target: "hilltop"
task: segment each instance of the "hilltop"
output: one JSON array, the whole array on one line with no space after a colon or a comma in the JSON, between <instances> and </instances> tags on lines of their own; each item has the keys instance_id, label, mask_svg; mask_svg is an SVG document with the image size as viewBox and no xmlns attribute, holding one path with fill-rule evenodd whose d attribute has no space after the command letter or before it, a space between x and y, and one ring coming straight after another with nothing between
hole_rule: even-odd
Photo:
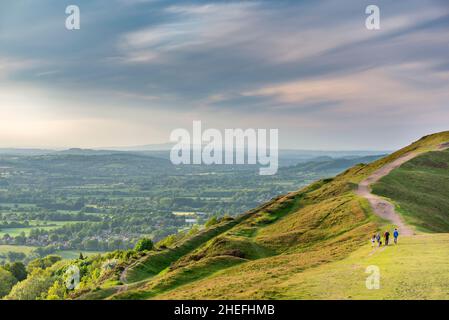
<instances>
[{"instance_id":1,"label":"hilltop","mask_svg":"<svg viewBox=\"0 0 449 320\"><path fill-rule=\"evenodd\" d=\"M447 281L442 280L444 273L449 271L449 260L444 248L449 240L449 235L428 232L447 232L449 206L445 195L449 184L446 167L449 163L449 151L434 151L445 147L449 139L449 131L424 137L411 145L383 158L370 163L360 163L333 178L320 180L302 189L276 198L235 218L227 217L210 224L207 228L163 239L152 251L120 251L73 262L59 262L35 276L34 280L45 284L38 293L42 298L102 299L239 299L360 298L447 298ZM379 170L412 152L414 158L395 168L372 186L374 192L396 205L402 220L416 228L417 235L401 238L400 246L374 251L367 242L373 233L392 227L391 222L378 217L367 199L356 193L359 184ZM366 266L374 264L380 267L388 285L380 290L367 290L364 286ZM82 283L77 291L67 292L62 285L61 276L71 263L81 268ZM32 277L14 288L9 298L20 298L20 292L31 290ZM417 196L425 191L434 200L422 201ZM433 180L444 185L438 191L431 187ZM408 198L408 190L415 196ZM417 265L423 266L420 274Z\"/></svg>"}]
</instances>

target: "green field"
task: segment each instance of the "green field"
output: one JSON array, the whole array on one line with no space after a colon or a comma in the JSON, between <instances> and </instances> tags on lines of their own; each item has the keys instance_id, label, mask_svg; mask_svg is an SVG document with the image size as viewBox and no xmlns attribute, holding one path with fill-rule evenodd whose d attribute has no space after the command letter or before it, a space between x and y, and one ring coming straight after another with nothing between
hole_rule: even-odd
<instances>
[{"instance_id":1,"label":"green field","mask_svg":"<svg viewBox=\"0 0 449 320\"><path fill-rule=\"evenodd\" d=\"M43 221L30 221L30 227L20 228L1 228L0 231L0 238L4 236L5 234L9 234L12 238L13 237L20 235L23 231L27 237L33 229L52 230L56 229L63 226L64 225L68 224L79 223L78 221L45 221L46 223L45 225Z\"/></svg>"},{"instance_id":2,"label":"green field","mask_svg":"<svg viewBox=\"0 0 449 320\"><path fill-rule=\"evenodd\" d=\"M35 249L35 247L25 246L6 245L0 245L0 254L3 253L10 252L8 251L21 252L27 254L31 252L31 251Z\"/></svg>"},{"instance_id":3,"label":"green field","mask_svg":"<svg viewBox=\"0 0 449 320\"><path fill-rule=\"evenodd\" d=\"M69 250L66 250L62 251L58 251L53 254L61 256L63 260L67 260L78 259L81 251L84 257L89 257L95 255L104 253L105 252L95 251L83 251ZM0 245L0 255L5 254L8 252L19 252L27 254L30 254L34 249L35 251L36 247L26 246L4 245ZM0 257L0 261L2 260Z\"/></svg>"},{"instance_id":4,"label":"green field","mask_svg":"<svg viewBox=\"0 0 449 320\"><path fill-rule=\"evenodd\" d=\"M6 262L6 259L2 258L1 256L2 256L9 252L18 252L26 254L30 254L35 248L35 247L26 246L22 246L4 245L0 245L0 263L2 262Z\"/></svg>"},{"instance_id":5,"label":"green field","mask_svg":"<svg viewBox=\"0 0 449 320\"><path fill-rule=\"evenodd\" d=\"M67 250L63 251L58 251L53 254L60 256L64 260L69 260L78 259L80 255L80 253L82 253L84 257L88 257L103 253L105 252L95 251L82 251L70 250Z\"/></svg>"}]
</instances>

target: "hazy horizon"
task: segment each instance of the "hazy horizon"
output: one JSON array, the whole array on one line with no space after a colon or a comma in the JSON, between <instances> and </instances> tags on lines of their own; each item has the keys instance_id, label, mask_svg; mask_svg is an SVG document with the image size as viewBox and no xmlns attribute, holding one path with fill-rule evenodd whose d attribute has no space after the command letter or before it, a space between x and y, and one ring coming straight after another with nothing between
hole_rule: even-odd
<instances>
[{"instance_id":1,"label":"hazy horizon","mask_svg":"<svg viewBox=\"0 0 449 320\"><path fill-rule=\"evenodd\" d=\"M317 150L394 150L407 145L425 135L448 130L449 108L449 5L443 1L408 1L406 5L385 0L375 1L380 8L381 30L367 30L365 25L367 1L349 0L343 3L332 1L194 1L120 0L76 1L81 11L81 30L68 31L65 27L65 10L71 1L3 1L0 6L0 146L6 148L102 148L167 143L172 129L181 128L192 129L192 120L201 120L206 128L250 128L279 129L279 144L282 149Z\"/></svg>"},{"instance_id":2,"label":"hazy horizon","mask_svg":"<svg viewBox=\"0 0 449 320\"><path fill-rule=\"evenodd\" d=\"M167 143L150 144L140 145L116 146L94 147L81 147L77 146L59 147L38 147L40 146L32 147L6 147L0 146L0 150L43 150L60 151L64 151L73 149L101 151L166 151L170 151L169 146L176 144L167 142ZM279 151L286 151L309 152L390 152L395 151L392 149L326 149L311 149L289 148L280 148ZM159 146L163 146L166 148L156 149ZM153 148L150 150L144 148Z\"/></svg>"}]
</instances>

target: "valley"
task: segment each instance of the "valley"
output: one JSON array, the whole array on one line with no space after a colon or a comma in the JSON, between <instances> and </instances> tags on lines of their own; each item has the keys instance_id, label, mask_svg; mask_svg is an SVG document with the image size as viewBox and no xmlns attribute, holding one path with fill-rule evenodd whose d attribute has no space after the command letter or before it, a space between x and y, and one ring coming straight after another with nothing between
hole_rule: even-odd
<instances>
[{"instance_id":1,"label":"valley","mask_svg":"<svg viewBox=\"0 0 449 320\"><path fill-rule=\"evenodd\" d=\"M367 156L363 152L358 156L354 153L341 154L330 152L326 157L324 152L287 152L280 157L283 164L277 176L258 176L258 166L173 166L168 159L169 151L124 152L116 151L71 149L66 151L30 150L0 150L0 262L10 260L27 262L35 258L55 253L73 257L73 252L106 252L132 249L139 238L150 237L155 242L179 232L188 232L192 228L198 228L212 217L233 216L250 209L277 195L291 191L322 177L331 176L359 162L368 162L380 156Z\"/></svg>"}]
</instances>

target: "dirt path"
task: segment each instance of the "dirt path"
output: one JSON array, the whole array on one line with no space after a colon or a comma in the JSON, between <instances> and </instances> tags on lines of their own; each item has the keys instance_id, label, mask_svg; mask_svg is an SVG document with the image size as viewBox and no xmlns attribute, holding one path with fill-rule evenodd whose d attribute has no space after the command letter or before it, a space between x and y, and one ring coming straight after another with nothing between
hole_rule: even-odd
<instances>
[{"instance_id":1,"label":"dirt path","mask_svg":"<svg viewBox=\"0 0 449 320\"><path fill-rule=\"evenodd\" d=\"M144 260L148 257L144 256L143 256L129 265L124 268L120 275L120 282L124 283L118 288L117 293L122 293L128 290L130 285L127 280L127 274L129 269L130 269L143 260ZM147 279L145 279L137 282L133 282L132 285L138 284L138 283L147 281Z\"/></svg>"},{"instance_id":2,"label":"dirt path","mask_svg":"<svg viewBox=\"0 0 449 320\"><path fill-rule=\"evenodd\" d=\"M397 226L401 235L409 236L414 234L414 230L405 224L398 213L396 212L393 204L386 200L378 196L371 193L371 185L379 181L383 177L389 174L393 170L399 167L406 162L421 154L417 152L411 152L400 157L394 161L384 166L376 171L370 176L361 182L358 187L356 193L368 200L375 214L391 222ZM449 142L440 145L435 149L441 151L449 148Z\"/></svg>"},{"instance_id":3,"label":"dirt path","mask_svg":"<svg viewBox=\"0 0 449 320\"><path fill-rule=\"evenodd\" d=\"M120 282L121 282L124 284L120 286L117 292L117 293L121 293L126 291L128 290L127 275L128 270L133 266L134 266L134 263L129 265L121 272L120 277Z\"/></svg>"},{"instance_id":4,"label":"dirt path","mask_svg":"<svg viewBox=\"0 0 449 320\"><path fill-rule=\"evenodd\" d=\"M376 171L370 176L359 184L356 193L368 200L375 214L384 219L391 221L391 223L397 226L401 235L408 236L413 235L414 231L403 222L399 214L395 210L394 205L388 201L378 196L371 193L371 185L379 181L383 177L389 174L393 170L399 167L406 162L420 154L411 152L384 166Z\"/></svg>"}]
</instances>

